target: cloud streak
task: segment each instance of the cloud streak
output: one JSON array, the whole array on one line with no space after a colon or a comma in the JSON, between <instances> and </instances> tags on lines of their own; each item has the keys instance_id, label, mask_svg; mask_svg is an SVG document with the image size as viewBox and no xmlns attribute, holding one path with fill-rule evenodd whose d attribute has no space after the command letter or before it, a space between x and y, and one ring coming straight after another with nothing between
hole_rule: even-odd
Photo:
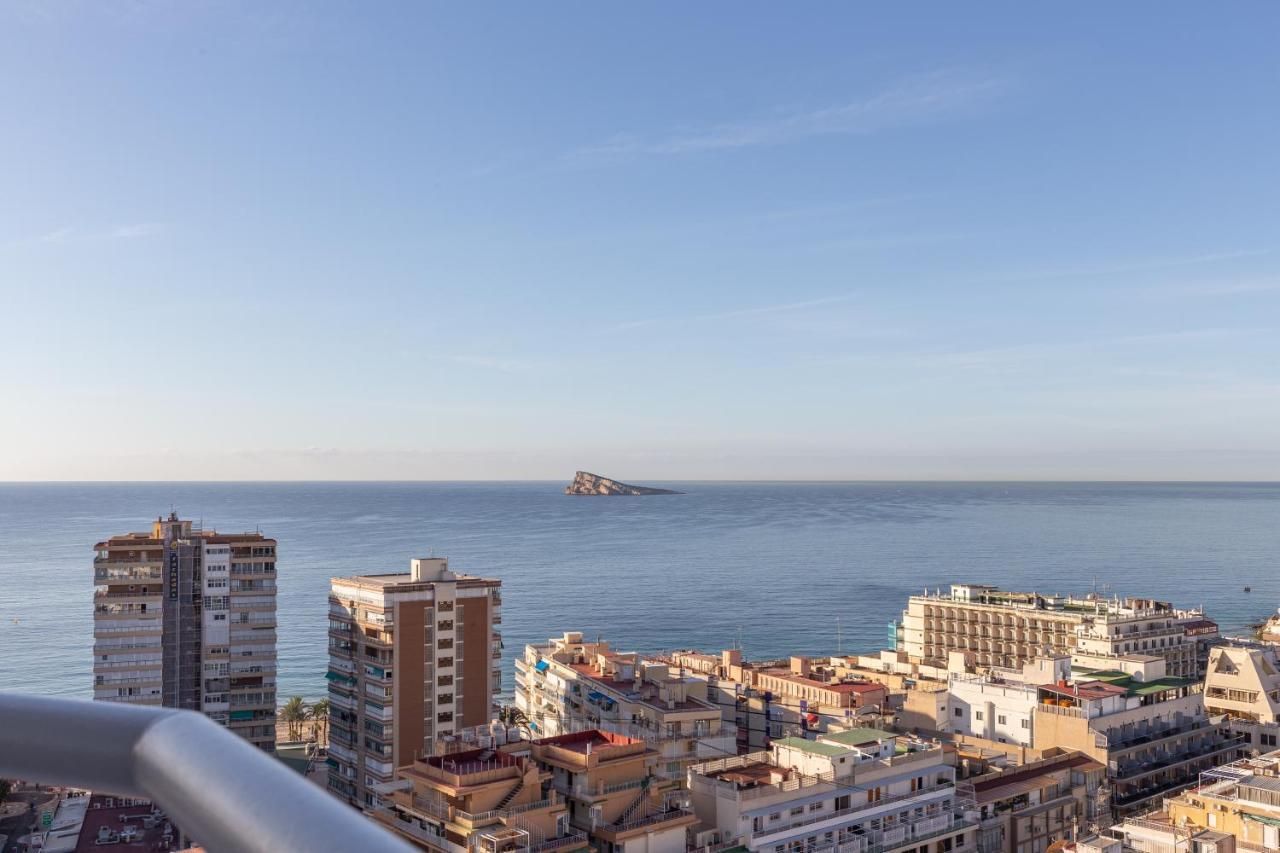
<instances>
[{"instance_id":1,"label":"cloud streak","mask_svg":"<svg viewBox=\"0 0 1280 853\"><path fill-rule=\"evenodd\" d=\"M633 156L675 156L702 152L760 146L775 146L823 136L868 134L897 127L921 124L965 112L996 98L1008 89L1008 81L998 77L942 71L910 77L879 93L844 103L815 110L791 112L752 120L695 128L687 128L653 136L621 134L603 143L572 151L568 160L585 161Z\"/></svg>"},{"instance_id":2,"label":"cloud streak","mask_svg":"<svg viewBox=\"0 0 1280 853\"><path fill-rule=\"evenodd\" d=\"M849 302L855 297L852 293L808 300L709 313L659 317L627 322L612 326L611 330L617 331L659 326L722 321L782 314Z\"/></svg>"}]
</instances>

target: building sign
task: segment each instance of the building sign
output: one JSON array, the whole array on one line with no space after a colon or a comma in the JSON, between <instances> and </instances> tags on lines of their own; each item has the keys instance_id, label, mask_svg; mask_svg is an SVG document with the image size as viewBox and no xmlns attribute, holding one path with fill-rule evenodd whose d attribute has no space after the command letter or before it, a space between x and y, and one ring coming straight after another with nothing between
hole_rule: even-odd
<instances>
[{"instance_id":1,"label":"building sign","mask_svg":"<svg viewBox=\"0 0 1280 853\"><path fill-rule=\"evenodd\" d=\"M175 551L170 553L169 568L169 583L170 587L169 591L171 600L178 598L178 570L179 558L177 552Z\"/></svg>"}]
</instances>

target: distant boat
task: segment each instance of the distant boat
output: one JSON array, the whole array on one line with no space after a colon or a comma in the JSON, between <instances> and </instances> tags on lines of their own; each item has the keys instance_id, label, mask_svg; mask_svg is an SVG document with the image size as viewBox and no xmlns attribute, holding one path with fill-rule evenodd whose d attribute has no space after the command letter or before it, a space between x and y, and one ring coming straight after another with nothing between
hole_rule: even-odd
<instances>
[{"instance_id":1,"label":"distant boat","mask_svg":"<svg viewBox=\"0 0 1280 853\"><path fill-rule=\"evenodd\" d=\"M1243 590L1246 594L1251 592L1251 587L1249 586L1244 586Z\"/></svg>"}]
</instances>

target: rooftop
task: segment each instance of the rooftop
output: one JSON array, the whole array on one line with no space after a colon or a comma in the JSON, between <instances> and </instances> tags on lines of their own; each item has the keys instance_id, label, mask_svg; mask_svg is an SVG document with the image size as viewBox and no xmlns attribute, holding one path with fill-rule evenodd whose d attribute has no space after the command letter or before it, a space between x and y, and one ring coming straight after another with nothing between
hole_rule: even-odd
<instances>
[{"instance_id":1,"label":"rooftop","mask_svg":"<svg viewBox=\"0 0 1280 853\"><path fill-rule=\"evenodd\" d=\"M1032 766L1012 769L1004 772L986 774L973 780L973 786L979 802L991 802L1033 789L1043 783L1043 777L1056 772L1074 769L1089 770L1104 769L1103 765L1084 754L1078 752L1052 758L1044 762L1037 762ZM1030 788L1023 785L1033 783Z\"/></svg>"},{"instance_id":2,"label":"rooftop","mask_svg":"<svg viewBox=\"0 0 1280 853\"><path fill-rule=\"evenodd\" d=\"M485 748L476 749L429 757L419 760L418 764L424 764L460 776L506 767L521 768L524 764L522 759L503 752Z\"/></svg>"},{"instance_id":3,"label":"rooftop","mask_svg":"<svg viewBox=\"0 0 1280 853\"><path fill-rule=\"evenodd\" d=\"M857 694L883 691L887 689L882 685L869 681L849 682L837 681L832 683L794 674L788 670L762 670L759 674L773 677L801 685L828 690L840 694Z\"/></svg>"},{"instance_id":4,"label":"rooftop","mask_svg":"<svg viewBox=\"0 0 1280 853\"><path fill-rule=\"evenodd\" d=\"M533 744L557 747L582 754L646 743L642 740L595 729L576 732L533 740Z\"/></svg>"},{"instance_id":5,"label":"rooftop","mask_svg":"<svg viewBox=\"0 0 1280 853\"><path fill-rule=\"evenodd\" d=\"M810 753L831 757L848 753L852 747L825 743L798 737L789 737L774 741L774 746L791 748Z\"/></svg>"},{"instance_id":6,"label":"rooftop","mask_svg":"<svg viewBox=\"0 0 1280 853\"><path fill-rule=\"evenodd\" d=\"M849 747L860 746L898 737L898 735L873 728L862 727L836 733L824 733L819 736L824 740L831 741Z\"/></svg>"},{"instance_id":7,"label":"rooftop","mask_svg":"<svg viewBox=\"0 0 1280 853\"><path fill-rule=\"evenodd\" d=\"M1121 696L1129 694L1127 689L1102 681L1097 680L1064 684L1051 684L1041 685L1040 689L1050 693L1071 697L1083 700L1097 700L1115 696Z\"/></svg>"},{"instance_id":8,"label":"rooftop","mask_svg":"<svg viewBox=\"0 0 1280 853\"><path fill-rule=\"evenodd\" d=\"M640 702L661 710L672 711L717 710L714 705L696 698L686 698L681 701L672 703L670 707L664 702L655 696L646 697L636 690L635 680L617 680L601 673L592 664L580 663L571 663L566 665L582 676L604 687L626 695L629 701Z\"/></svg>"},{"instance_id":9,"label":"rooftop","mask_svg":"<svg viewBox=\"0 0 1280 853\"><path fill-rule=\"evenodd\" d=\"M751 788L772 784L774 778L779 776L783 778L789 777L790 771L765 761L758 761L737 766L708 772L706 777L733 783L739 788Z\"/></svg>"},{"instance_id":10,"label":"rooftop","mask_svg":"<svg viewBox=\"0 0 1280 853\"><path fill-rule=\"evenodd\" d=\"M125 806L105 805L109 800L114 803L119 800L95 793L90 800L75 849L76 853L91 851L111 851L170 850L173 844L166 842L165 829L169 830L168 839L176 842L178 834L162 815L156 816L150 804Z\"/></svg>"}]
</instances>

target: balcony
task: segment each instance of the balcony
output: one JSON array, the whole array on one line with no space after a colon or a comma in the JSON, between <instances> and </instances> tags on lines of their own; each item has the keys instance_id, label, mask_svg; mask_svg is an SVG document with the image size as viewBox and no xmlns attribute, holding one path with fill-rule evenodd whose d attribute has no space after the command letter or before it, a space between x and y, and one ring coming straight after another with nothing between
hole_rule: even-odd
<instances>
[{"instance_id":1,"label":"balcony","mask_svg":"<svg viewBox=\"0 0 1280 853\"><path fill-rule=\"evenodd\" d=\"M167 709L0 694L0 776L152 799L179 827L213 853L284 851L351 850L411 853L412 848L333 799L330 795L260 750L197 713Z\"/></svg>"}]
</instances>

